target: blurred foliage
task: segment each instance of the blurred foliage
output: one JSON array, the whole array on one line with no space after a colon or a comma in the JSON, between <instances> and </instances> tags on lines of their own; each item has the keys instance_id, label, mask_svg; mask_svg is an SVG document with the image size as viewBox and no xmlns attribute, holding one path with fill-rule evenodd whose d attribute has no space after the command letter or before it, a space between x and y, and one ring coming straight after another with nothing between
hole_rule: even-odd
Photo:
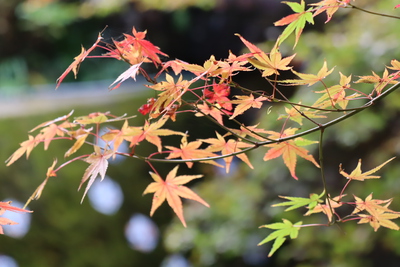
<instances>
[{"instance_id":1,"label":"blurred foliage","mask_svg":"<svg viewBox=\"0 0 400 267\"><path fill-rule=\"evenodd\" d=\"M133 2L137 3L140 9L145 9L143 10L152 9L156 9L166 11L171 11L179 9L183 9L189 7L195 6L204 9L210 9L216 6L217 2L221 2L222 1L208 0L172 0L174 1L168 0L133 0Z\"/></svg>"}]
</instances>

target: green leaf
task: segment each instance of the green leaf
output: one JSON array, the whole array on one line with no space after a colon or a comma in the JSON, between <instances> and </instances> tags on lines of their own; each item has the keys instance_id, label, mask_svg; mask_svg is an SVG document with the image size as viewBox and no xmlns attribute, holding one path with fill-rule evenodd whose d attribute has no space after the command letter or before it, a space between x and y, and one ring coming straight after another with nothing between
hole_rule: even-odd
<instances>
[{"instance_id":1,"label":"green leaf","mask_svg":"<svg viewBox=\"0 0 400 267\"><path fill-rule=\"evenodd\" d=\"M258 245L262 245L266 243L275 239L274 243L268 255L268 257L270 257L274 254L276 250L280 248L286 239L285 236L290 236L291 240L297 238L300 227L298 227L302 225L302 221L296 222L298 223L292 224L289 220L283 219L283 223L276 223L260 226L260 228L267 228L271 229L276 230L268 235L265 239L261 241Z\"/></svg>"},{"instance_id":2,"label":"green leaf","mask_svg":"<svg viewBox=\"0 0 400 267\"><path fill-rule=\"evenodd\" d=\"M301 4L293 2L283 2L291 7L291 8L295 13L287 16L274 23L275 26L281 26L288 25L283 31L279 37L276 45L278 46L294 32L296 37L294 47L296 46L302 32L305 26L306 22L311 23L309 24L314 24L313 16L311 12L312 8L306 11L305 10L305 4L304 0L301 0Z\"/></svg>"},{"instance_id":3,"label":"green leaf","mask_svg":"<svg viewBox=\"0 0 400 267\"><path fill-rule=\"evenodd\" d=\"M291 206L284 210L288 211L296 209L305 206L309 205L308 206L309 209L313 209L318 203L322 203L323 202L320 198L324 195L325 192L319 195L314 193L310 194L309 198L296 197L284 196L278 196L284 199L286 199L289 201L272 205L272 207L285 206Z\"/></svg>"},{"instance_id":4,"label":"green leaf","mask_svg":"<svg viewBox=\"0 0 400 267\"><path fill-rule=\"evenodd\" d=\"M283 1L282 3L284 3L290 6L290 7L293 11L298 13L304 11L305 7L305 2L303 1L302 0L301 4L294 2Z\"/></svg>"}]
</instances>

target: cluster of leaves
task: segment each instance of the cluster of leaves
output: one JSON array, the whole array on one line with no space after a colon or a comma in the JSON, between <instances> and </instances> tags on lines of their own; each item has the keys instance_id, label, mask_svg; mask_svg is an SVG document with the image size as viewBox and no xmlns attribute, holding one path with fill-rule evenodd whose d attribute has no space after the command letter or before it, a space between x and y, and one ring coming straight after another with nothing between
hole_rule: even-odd
<instances>
[{"instance_id":1,"label":"cluster of leaves","mask_svg":"<svg viewBox=\"0 0 400 267\"><path fill-rule=\"evenodd\" d=\"M178 59L161 61L168 56L145 38L146 34L135 29L122 40L104 43L101 34L89 50L82 47L82 51L57 81L57 88L71 71L76 75L80 65L85 59L97 57L112 58L126 62L130 66L109 86L110 91L116 89L126 80L141 75L148 81L147 87L158 95L148 100L138 111L145 117L144 123L133 121L134 116L117 116L107 112L98 112L71 119L72 113L41 124L29 132L40 131L35 135L30 135L7 161L8 166L25 154L27 158L36 146L43 142L46 151L52 141L62 139L70 140L73 144L65 153L65 159L75 155L83 145L93 146L94 153L79 155L56 167L57 159L49 169L45 179L28 201L39 198L50 177L56 176L59 170L77 160L83 160L89 164L83 175L79 188L87 182L82 200L98 175L102 180L106 173L109 161L120 155L145 161L151 170L150 175L154 181L144 190L144 194L154 193L150 215L166 200L185 227L181 197L194 200L208 207L208 203L184 185L203 175L178 175L178 166L173 167L164 180L155 168L152 162L174 162L192 168L194 162L206 163L223 168L228 174L234 157L238 158L250 167L254 168L246 154L253 149L266 148L263 160L267 161L281 157L291 176L297 180L296 169L298 157L303 158L321 169L322 194L311 194L309 198L282 197L288 201L274 206L290 206L287 210L308 206L308 211L305 215L322 212L328 217L328 223L303 225L302 222L292 223L284 218L282 223L275 223L261 226L276 230L259 244L275 240L270 256L283 244L287 235L295 239L301 227L328 225L359 219L359 223L368 223L376 230L381 226L399 230L398 226L390 220L400 217L400 213L388 209L392 200L372 199L372 193L364 200L354 195L354 202L343 202L345 190L350 181L380 178L372 175L392 159L367 172L361 172L361 161L355 170L348 175L340 166L339 173L349 180L337 197L332 197L326 187L323 165L323 134L325 129L367 108L399 87L400 61L393 59L390 66L384 68L381 76L374 72L370 75L360 76L354 82L352 76L340 73L337 83L331 84L325 79L335 71L324 62L317 74L302 73L295 70L291 64L296 54L285 57L280 53L280 47L291 35L295 35L294 49L299 41L303 29L307 23L313 24L315 16L326 12L328 23L339 8L354 7L349 0L326 0L313 4L306 10L305 2L285 2L294 13L276 22L274 26L286 26L269 52L265 52L238 34L240 39L250 52L235 56L231 51L227 58L219 60L212 56L201 65L191 64ZM205 117L219 127L214 136L207 136L201 139L190 140L190 134L170 129L182 113L191 114L195 117ZM260 124L246 125L238 120L240 116L252 110L264 110L285 105L280 115L276 119L282 122L279 129L262 128ZM238 72L257 71L273 89L272 93L246 88L235 82L234 77ZM311 103L295 103L286 98L276 85L317 87L305 100ZM149 155L141 155L138 146L145 141L155 145L154 152ZM339 216L335 209L344 205L354 205L354 211L347 216ZM165 144L164 136L179 135L181 139L179 146ZM319 161L316 160L307 146L319 143ZM152 77L146 71L145 64L152 64L161 70ZM320 132L320 140L308 140L302 137L313 132ZM282 71L291 71L298 79L281 79ZM118 150L123 142L128 142L130 149L129 153ZM100 134L100 126L112 124L114 128ZM106 50L102 55L90 55L97 49ZM368 84L370 90L365 92L365 86L354 88L355 84ZM232 87L240 90L240 94L232 94ZM224 165L219 164L216 159L223 159ZM106 145L101 147L98 140L104 141ZM300 133L299 126L307 125ZM94 143L88 136L94 137Z\"/></svg>"}]
</instances>

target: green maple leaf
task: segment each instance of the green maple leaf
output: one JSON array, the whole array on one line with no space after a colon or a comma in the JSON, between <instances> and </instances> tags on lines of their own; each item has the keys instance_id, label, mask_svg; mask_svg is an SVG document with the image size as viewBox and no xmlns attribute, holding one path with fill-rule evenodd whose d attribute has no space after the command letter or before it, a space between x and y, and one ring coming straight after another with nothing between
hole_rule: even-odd
<instances>
[{"instance_id":1,"label":"green maple leaf","mask_svg":"<svg viewBox=\"0 0 400 267\"><path fill-rule=\"evenodd\" d=\"M302 32L305 26L306 22L314 24L313 16L311 12L311 8L306 11L305 8L305 4L304 0L302 0L301 3L291 2L281 2L286 4L296 13L289 15L274 23L275 26L281 26L288 25L279 37L277 43L277 47L295 31L296 38L294 46L296 46Z\"/></svg>"},{"instance_id":2,"label":"green maple leaf","mask_svg":"<svg viewBox=\"0 0 400 267\"><path fill-rule=\"evenodd\" d=\"M276 250L280 248L286 239L285 235L286 236L290 236L291 240L297 238L300 227L298 226L302 225L302 221L296 222L298 223L292 224L289 220L283 219L283 223L276 223L265 225L260 226L260 228L267 228L271 229L276 230L270 234L263 240L257 245L261 245L264 244L275 239L274 243L267 257L271 257Z\"/></svg>"},{"instance_id":3,"label":"green maple leaf","mask_svg":"<svg viewBox=\"0 0 400 267\"><path fill-rule=\"evenodd\" d=\"M325 191L320 194L320 195L313 193L312 195L311 193L309 198L296 197L284 196L279 196L280 198L287 199L288 201L272 205L272 207L285 206L291 206L284 210L289 211L295 209L305 206L308 206L308 209L312 210L318 203L322 203L323 201L319 199L325 194Z\"/></svg>"}]
</instances>

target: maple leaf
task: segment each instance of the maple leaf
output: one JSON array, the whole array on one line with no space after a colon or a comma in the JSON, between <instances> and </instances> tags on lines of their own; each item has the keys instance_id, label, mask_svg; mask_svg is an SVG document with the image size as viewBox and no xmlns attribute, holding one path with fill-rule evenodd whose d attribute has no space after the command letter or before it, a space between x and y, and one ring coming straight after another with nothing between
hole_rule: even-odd
<instances>
[{"instance_id":1,"label":"maple leaf","mask_svg":"<svg viewBox=\"0 0 400 267\"><path fill-rule=\"evenodd\" d=\"M246 71L250 71L252 70L248 67L242 66L246 64L247 64L247 57L246 60L242 60L242 58L238 57L235 55L230 51L229 50L229 55L227 61L218 61L217 63L220 68L221 69L218 69L216 73L220 74L222 79L227 79L229 83L232 79L232 76L239 72Z\"/></svg>"},{"instance_id":2,"label":"maple leaf","mask_svg":"<svg viewBox=\"0 0 400 267\"><path fill-rule=\"evenodd\" d=\"M395 157L393 157L380 165L374 168L369 171L362 173L361 168L361 160L360 158L356 168L349 174L345 172L342 168L342 164L339 165L339 173L345 177L346 178L352 180L364 181L366 179L377 179L381 176L371 175L379 170L385 165L389 162L393 160Z\"/></svg>"},{"instance_id":3,"label":"maple leaf","mask_svg":"<svg viewBox=\"0 0 400 267\"><path fill-rule=\"evenodd\" d=\"M140 67L143 62L139 62L141 63L135 64L133 65L120 75L118 77L109 87L111 91L112 90L117 89L124 81L130 78L133 78L136 82L136 76L138 72ZM115 84L117 84L113 87L111 87Z\"/></svg>"},{"instance_id":4,"label":"maple leaf","mask_svg":"<svg viewBox=\"0 0 400 267\"><path fill-rule=\"evenodd\" d=\"M227 142L224 137L217 132L216 131L217 138L213 138L203 139L202 141L211 145L205 149L208 151L213 152L221 152L223 156L242 151L239 148L245 148L250 147L253 145L235 140L230 138ZM244 153L235 155L244 162L251 168L254 169L250 162L247 156ZM230 166L234 156L227 156L229 157L224 157L226 173L229 173Z\"/></svg>"},{"instance_id":5,"label":"maple leaf","mask_svg":"<svg viewBox=\"0 0 400 267\"><path fill-rule=\"evenodd\" d=\"M74 110L72 110L69 114L61 116L53 120L44 122L39 125L35 127L31 130L28 132L32 132L40 128L46 127L57 122L64 120L66 120L73 114Z\"/></svg>"},{"instance_id":6,"label":"maple leaf","mask_svg":"<svg viewBox=\"0 0 400 267\"><path fill-rule=\"evenodd\" d=\"M63 136L64 134L64 133L55 123L51 124L47 127L42 129L41 132L41 138L44 142L44 150L47 150L49 146L50 143L56 135L59 136Z\"/></svg>"},{"instance_id":7,"label":"maple leaf","mask_svg":"<svg viewBox=\"0 0 400 267\"><path fill-rule=\"evenodd\" d=\"M87 192L99 174L102 181L105 176L108 166L108 160L113 154L113 150L106 150L102 151L100 147L94 146L95 152L85 159L83 160L91 165L86 169L81 181L80 186L79 184L78 191L79 191L83 184L89 179L88 183L85 189L81 202L82 203Z\"/></svg>"},{"instance_id":8,"label":"maple leaf","mask_svg":"<svg viewBox=\"0 0 400 267\"><path fill-rule=\"evenodd\" d=\"M122 130L116 129L109 129L108 132L107 132L101 136L101 139L105 141L106 142L113 142L113 151L116 152L124 140L125 139L124 135L129 128L127 119L125 121L121 129Z\"/></svg>"},{"instance_id":9,"label":"maple leaf","mask_svg":"<svg viewBox=\"0 0 400 267\"><path fill-rule=\"evenodd\" d=\"M288 25L281 34L278 38L276 46L278 46L285 40L295 31L295 41L294 48L297 44L306 23L314 24L313 16L310 10L305 11L305 4L304 0L301 0L301 3L291 2L285 2L287 1L281 2L288 5L295 13L287 16L279 20L274 23L275 26L281 26Z\"/></svg>"},{"instance_id":10,"label":"maple leaf","mask_svg":"<svg viewBox=\"0 0 400 267\"><path fill-rule=\"evenodd\" d=\"M309 5L312 6L317 6L317 10L314 12L314 16L316 16L321 13L324 12L326 12L327 16L327 21L326 19L325 23L329 22L334 14L340 8L338 7L343 7L347 5L350 1L350 0L341 1L339 0L325 0L312 4Z\"/></svg>"},{"instance_id":11,"label":"maple leaf","mask_svg":"<svg viewBox=\"0 0 400 267\"><path fill-rule=\"evenodd\" d=\"M143 194L154 193L150 215L151 217L158 207L166 200L168 204L173 210L180 220L186 228L186 223L183 214L182 202L180 198L181 197L197 201L207 207L210 207L204 200L191 190L187 187L183 185L189 182L194 179L200 178L204 175L185 175L177 176L178 166L177 166L169 172L166 177L165 182L157 173L150 172L150 174L154 181L156 181L148 185Z\"/></svg>"},{"instance_id":12,"label":"maple leaf","mask_svg":"<svg viewBox=\"0 0 400 267\"><path fill-rule=\"evenodd\" d=\"M203 91L203 94L207 101L211 103L216 103L221 107L229 111L232 110L232 105L231 101L228 97L230 94L230 89L229 85L224 83L218 84L214 82L212 85L212 91L207 88Z\"/></svg>"},{"instance_id":13,"label":"maple leaf","mask_svg":"<svg viewBox=\"0 0 400 267\"><path fill-rule=\"evenodd\" d=\"M275 240L270 251L267 257L271 257L276 251L276 250L280 248L286 239L285 235L286 236L290 236L291 240L297 238L299 230L300 230L302 223L302 221L297 222L294 224L290 222L290 221L286 219L282 219L284 223L274 223L260 226L260 228L267 228L275 230L275 231L269 234L265 239L261 241L258 245L261 245L266 243L275 239Z\"/></svg>"},{"instance_id":14,"label":"maple leaf","mask_svg":"<svg viewBox=\"0 0 400 267\"><path fill-rule=\"evenodd\" d=\"M196 118L197 117L201 117L207 115L209 115L215 119L219 124L224 125L223 121L223 117L224 113L222 112L221 108L218 108L219 105L217 103L216 106L211 106L205 103L206 104L200 104L196 105L196 107L200 112L195 113Z\"/></svg>"},{"instance_id":15,"label":"maple leaf","mask_svg":"<svg viewBox=\"0 0 400 267\"><path fill-rule=\"evenodd\" d=\"M310 210L314 209L317 205L318 204L323 202L319 199L322 198L325 193L325 191L320 194L320 195L313 193L312 195L311 193L309 198L296 197L286 196L278 196L281 198L288 200L288 201L272 205L272 207L285 206L291 206L287 208L286 207L285 211L288 211L296 209L307 205L307 208Z\"/></svg>"},{"instance_id":16,"label":"maple leaf","mask_svg":"<svg viewBox=\"0 0 400 267\"><path fill-rule=\"evenodd\" d=\"M12 202L10 201L6 201L8 202L0 202L0 215L4 214L5 211L22 212L26 212L31 213L32 211L27 210L12 206L11 205ZM19 224L7 218L0 217L0 230L0 234L4 234L3 228L1 225L12 225Z\"/></svg>"},{"instance_id":17,"label":"maple leaf","mask_svg":"<svg viewBox=\"0 0 400 267\"><path fill-rule=\"evenodd\" d=\"M136 31L135 27L133 27L132 32L133 36L126 34L124 34L126 38L127 43L132 44L136 50L141 51L142 54L154 62L154 64L160 64L161 62L158 55L157 54L163 55L164 56L168 56L168 55L160 51L160 49L149 41L144 39L146 35L147 31L140 32Z\"/></svg>"},{"instance_id":18,"label":"maple leaf","mask_svg":"<svg viewBox=\"0 0 400 267\"><path fill-rule=\"evenodd\" d=\"M188 144L187 140L187 136L185 135L181 138L181 143L180 148L178 148L171 146L164 146L171 151L169 155L166 159L178 158L182 158L183 160L190 159L194 159L212 157L217 155L213 153L199 148L203 142L199 140L190 142ZM222 167L214 161L203 161L203 163L207 163L219 166ZM186 162L187 166L190 168L193 166L193 162Z\"/></svg>"},{"instance_id":19,"label":"maple leaf","mask_svg":"<svg viewBox=\"0 0 400 267\"><path fill-rule=\"evenodd\" d=\"M387 68L391 69L397 71L397 72L390 74L393 76L393 80L400 78L400 61L396 60L391 60L391 64L393 65Z\"/></svg>"},{"instance_id":20,"label":"maple leaf","mask_svg":"<svg viewBox=\"0 0 400 267\"><path fill-rule=\"evenodd\" d=\"M393 230L400 230L400 227L390 220L398 218L400 217L400 213L388 209L389 204L390 206L391 200L383 206L381 206L372 211L369 215L365 214L356 214L361 218L358 224L368 223L373 227L375 232L382 226ZM389 212L386 211L389 210Z\"/></svg>"},{"instance_id":21,"label":"maple leaf","mask_svg":"<svg viewBox=\"0 0 400 267\"><path fill-rule=\"evenodd\" d=\"M324 63L320 70L318 71L317 75L313 74L306 74L298 72L294 70L290 70L301 79L291 79L280 81L278 82L283 83L288 83L291 85L306 85L310 86L314 84L323 80L324 79L333 72L334 68L328 70L326 61L324 61Z\"/></svg>"},{"instance_id":22,"label":"maple leaf","mask_svg":"<svg viewBox=\"0 0 400 267\"><path fill-rule=\"evenodd\" d=\"M130 127L126 126L123 131L124 139L130 142L130 147L136 146L138 144L142 141L145 140L157 146L159 152L161 152L162 148L161 140L160 136L179 135L186 135L183 133L174 131L167 129L160 129L165 123L168 119L168 116L166 116L151 124L147 121L145 121L145 125L142 127Z\"/></svg>"},{"instance_id":23,"label":"maple leaf","mask_svg":"<svg viewBox=\"0 0 400 267\"><path fill-rule=\"evenodd\" d=\"M383 204L389 204L393 201L390 199L384 200L372 199L372 192L370 195L366 197L365 201L358 197L354 195L356 202L355 201L356 206L352 213L353 214L355 214L365 210L372 215L378 215L377 211L390 212L395 212L384 206L380 206Z\"/></svg>"},{"instance_id":24,"label":"maple leaf","mask_svg":"<svg viewBox=\"0 0 400 267\"><path fill-rule=\"evenodd\" d=\"M374 72L372 70L372 77L371 75L367 76L359 76L360 80L355 81L355 83L363 83L374 84L374 91L376 91L377 95L380 95L383 89L389 84L395 84L398 82L394 80L393 79L392 75L389 75L389 71L385 68L384 72L382 77L381 77Z\"/></svg>"},{"instance_id":25,"label":"maple leaf","mask_svg":"<svg viewBox=\"0 0 400 267\"><path fill-rule=\"evenodd\" d=\"M174 103L176 102L180 105L182 101L181 98L183 94L187 91L191 83L187 80L183 80L182 76L179 76L178 80L175 82L173 77L166 73L166 81L163 81L156 84L148 87L158 91L163 91L158 96L157 100L153 103L152 108L152 113L159 113L168 108Z\"/></svg>"},{"instance_id":26,"label":"maple leaf","mask_svg":"<svg viewBox=\"0 0 400 267\"><path fill-rule=\"evenodd\" d=\"M270 148L264 156L263 160L266 161L282 156L284 163L290 171L291 175L294 179L299 180L295 173L295 169L297 161L297 155L311 162L316 166L319 167L319 164L315 160L312 155L308 154L310 151L300 146L310 145L308 144L318 143L318 141L311 141L301 138L295 138L295 139L272 144L264 145ZM269 139L278 139L293 135L297 129L293 128L288 128L281 134L277 132L269 131L267 132L270 134Z\"/></svg>"},{"instance_id":27,"label":"maple leaf","mask_svg":"<svg viewBox=\"0 0 400 267\"><path fill-rule=\"evenodd\" d=\"M89 124L100 124L106 122L107 122L108 119L107 114L108 116L109 112L104 113L100 112L95 112L93 113L92 113L87 116L83 116L76 118L75 118L74 122L80 124L84 125Z\"/></svg>"},{"instance_id":28,"label":"maple leaf","mask_svg":"<svg viewBox=\"0 0 400 267\"><path fill-rule=\"evenodd\" d=\"M71 132L70 131L70 136L76 139L75 143L73 145L64 155L64 157L68 157L74 153L80 148L81 148L89 134L91 129L85 130L87 129L78 129L77 131Z\"/></svg>"},{"instance_id":29,"label":"maple leaf","mask_svg":"<svg viewBox=\"0 0 400 267\"><path fill-rule=\"evenodd\" d=\"M39 199L44 189L44 188L48 181L50 177L56 177L57 175L54 169L54 168L57 163L57 159L56 158L53 162L52 166L49 167L47 171L45 180L40 184L34 192L29 198L27 202L25 203L24 208L29 204L32 200Z\"/></svg>"},{"instance_id":30,"label":"maple leaf","mask_svg":"<svg viewBox=\"0 0 400 267\"><path fill-rule=\"evenodd\" d=\"M275 74L278 75L280 74L278 70L288 70L293 67L287 66L294 57L297 54L284 58L283 59L281 54L276 46L272 48L271 52L267 55L260 49L253 44L248 41L238 34L236 34L242 41L251 52L252 52L255 59L248 58L247 60L254 66L259 69L263 71L262 76L265 77Z\"/></svg>"},{"instance_id":31,"label":"maple leaf","mask_svg":"<svg viewBox=\"0 0 400 267\"><path fill-rule=\"evenodd\" d=\"M347 108L348 101L361 95L357 93L351 94L353 95L346 96L346 91L350 88L351 76L346 76L341 73L340 74L341 77L339 85L335 85L320 91L316 91L315 93L325 93L312 105L316 107L323 108L330 106L335 107L336 103L343 109Z\"/></svg>"},{"instance_id":32,"label":"maple leaf","mask_svg":"<svg viewBox=\"0 0 400 267\"><path fill-rule=\"evenodd\" d=\"M180 65L181 68L194 74L199 79L206 75L211 75L209 76L215 77L222 73L220 69L219 71L219 67L218 62L212 54L209 59L204 62L203 66L196 64L190 64L186 62L179 60L175 60L174 64L173 65ZM173 63L169 64L170 65ZM176 66L174 67L177 68Z\"/></svg>"},{"instance_id":33,"label":"maple leaf","mask_svg":"<svg viewBox=\"0 0 400 267\"><path fill-rule=\"evenodd\" d=\"M67 68L61 76L57 79L57 83L56 88L57 89L63 80L72 69L73 72L76 80L77 73L80 65L85 58L95 49L102 38L100 34L100 32L97 39L97 40L92 46L92 47L87 50L82 46L82 48L81 52L78 56L74 58L74 62Z\"/></svg>"},{"instance_id":34,"label":"maple leaf","mask_svg":"<svg viewBox=\"0 0 400 267\"><path fill-rule=\"evenodd\" d=\"M255 108L260 109L264 103L261 102L265 101L269 101L268 97L260 96L255 99L253 95L251 93L249 96L245 95L235 95L235 97L239 99L237 100L232 100L231 103L233 104L237 104L232 115L229 119L232 119L239 115L244 113L247 110L251 108Z\"/></svg>"},{"instance_id":35,"label":"maple leaf","mask_svg":"<svg viewBox=\"0 0 400 267\"><path fill-rule=\"evenodd\" d=\"M344 195L340 195L342 196L333 197L335 198L331 199L326 198L325 203L325 204L320 203L318 204L313 208L308 210L306 214L305 212L305 216L308 216L312 214L321 212L327 215L329 222L332 222L333 214L334 210L339 207L342 206L342 202L340 202L340 200Z\"/></svg>"},{"instance_id":36,"label":"maple leaf","mask_svg":"<svg viewBox=\"0 0 400 267\"><path fill-rule=\"evenodd\" d=\"M39 143L41 139L41 135L40 134L35 137L34 137L30 135L28 137L29 139L21 143L20 144L21 147L16 150L5 162L7 163L6 166L8 166L12 164L17 160L24 154L26 153L26 158L28 159L30 154L34 147L36 147Z\"/></svg>"}]
</instances>

